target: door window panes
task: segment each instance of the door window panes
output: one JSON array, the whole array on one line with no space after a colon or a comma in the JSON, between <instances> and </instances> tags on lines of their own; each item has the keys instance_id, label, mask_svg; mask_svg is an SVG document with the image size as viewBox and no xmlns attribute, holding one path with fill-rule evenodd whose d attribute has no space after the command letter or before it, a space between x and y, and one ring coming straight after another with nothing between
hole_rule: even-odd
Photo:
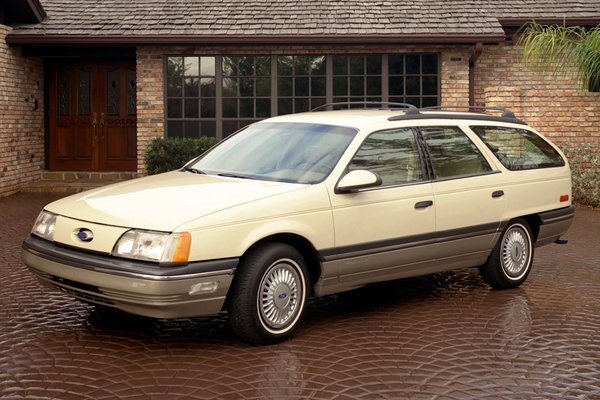
<instances>
[{"instance_id":1,"label":"door window panes","mask_svg":"<svg viewBox=\"0 0 600 400\"><path fill-rule=\"evenodd\" d=\"M127 103L128 115L136 115L137 111L137 92L136 88L137 88L135 70L127 70L126 74L127 80Z\"/></svg>"},{"instance_id":2,"label":"door window panes","mask_svg":"<svg viewBox=\"0 0 600 400\"><path fill-rule=\"evenodd\" d=\"M78 115L83 116L90 115L90 72L86 70L77 69L77 94L78 98L77 103L78 111Z\"/></svg>"},{"instance_id":3,"label":"door window panes","mask_svg":"<svg viewBox=\"0 0 600 400\"><path fill-rule=\"evenodd\" d=\"M117 69L118 70L108 71L107 76L106 91L107 95L106 102L106 109L107 115L115 116L120 114L120 93L121 89L120 87L121 83L120 74L121 71Z\"/></svg>"},{"instance_id":4,"label":"door window panes","mask_svg":"<svg viewBox=\"0 0 600 400\"><path fill-rule=\"evenodd\" d=\"M64 69L57 72L57 108L59 116L66 116L70 115L71 101L71 82L70 69Z\"/></svg>"}]
</instances>

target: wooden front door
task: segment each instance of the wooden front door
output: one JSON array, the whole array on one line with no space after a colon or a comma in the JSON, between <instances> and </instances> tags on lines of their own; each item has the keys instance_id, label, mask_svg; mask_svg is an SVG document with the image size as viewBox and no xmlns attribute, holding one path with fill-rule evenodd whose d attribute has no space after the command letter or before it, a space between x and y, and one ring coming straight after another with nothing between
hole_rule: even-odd
<instances>
[{"instance_id":1,"label":"wooden front door","mask_svg":"<svg viewBox=\"0 0 600 400\"><path fill-rule=\"evenodd\" d=\"M136 167L136 88L135 63L130 61L111 62L94 60L89 62L75 61L53 63L49 68L49 169L54 170L101 171L134 171Z\"/></svg>"}]
</instances>

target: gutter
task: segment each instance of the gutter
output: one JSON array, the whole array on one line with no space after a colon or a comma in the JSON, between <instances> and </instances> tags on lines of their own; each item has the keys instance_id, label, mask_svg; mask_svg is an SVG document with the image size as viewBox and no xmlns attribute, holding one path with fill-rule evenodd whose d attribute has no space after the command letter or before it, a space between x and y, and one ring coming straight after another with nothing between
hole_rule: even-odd
<instances>
[{"instance_id":1,"label":"gutter","mask_svg":"<svg viewBox=\"0 0 600 400\"><path fill-rule=\"evenodd\" d=\"M22 34L13 32L6 36L6 42L11 45L149 45L272 45L283 44L287 45L308 44L427 44L431 45L442 44L500 43L505 39L504 35L467 35L387 36L337 36L311 35L301 36L285 35L281 36L251 35L238 36L230 35L200 36L184 35L64 35Z\"/></svg>"},{"instance_id":2,"label":"gutter","mask_svg":"<svg viewBox=\"0 0 600 400\"><path fill-rule=\"evenodd\" d=\"M47 15L43 7L39 1L40 0L26 0L26 2L29 7L35 16L38 22L38 23L43 21L46 17Z\"/></svg>"},{"instance_id":3,"label":"gutter","mask_svg":"<svg viewBox=\"0 0 600 400\"><path fill-rule=\"evenodd\" d=\"M475 66L476 62L482 53L483 51L483 42L479 42L474 45L473 51L469 59L469 106L475 106Z\"/></svg>"},{"instance_id":4,"label":"gutter","mask_svg":"<svg viewBox=\"0 0 600 400\"><path fill-rule=\"evenodd\" d=\"M577 26L595 26L600 24L600 17L594 17L562 18L536 18L532 17L528 18L498 18L499 23L504 27L521 27L524 25L534 22L543 25L554 25Z\"/></svg>"}]
</instances>

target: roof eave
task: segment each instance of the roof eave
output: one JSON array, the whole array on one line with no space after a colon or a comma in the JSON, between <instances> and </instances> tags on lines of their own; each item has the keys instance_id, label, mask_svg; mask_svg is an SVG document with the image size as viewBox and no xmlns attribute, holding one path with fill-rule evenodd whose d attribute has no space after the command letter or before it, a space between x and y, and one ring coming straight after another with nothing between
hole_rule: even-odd
<instances>
[{"instance_id":1,"label":"roof eave","mask_svg":"<svg viewBox=\"0 0 600 400\"><path fill-rule=\"evenodd\" d=\"M201 44L234 45L267 45L292 44L442 44L500 43L505 39L504 35L495 34L491 35L424 35L372 36L319 36L315 35L297 36L293 35L275 36L252 36L248 35L240 36L227 35L209 36L177 35L141 35L137 36L113 35L92 36L88 35L48 35L26 34L9 34L6 38L6 42L11 45L153 45L197 45Z\"/></svg>"}]
</instances>

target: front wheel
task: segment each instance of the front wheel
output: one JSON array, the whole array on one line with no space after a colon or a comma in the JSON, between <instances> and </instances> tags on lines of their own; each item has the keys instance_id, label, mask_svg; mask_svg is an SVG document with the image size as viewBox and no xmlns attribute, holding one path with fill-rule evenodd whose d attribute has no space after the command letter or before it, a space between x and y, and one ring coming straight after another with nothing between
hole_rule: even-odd
<instances>
[{"instance_id":1,"label":"front wheel","mask_svg":"<svg viewBox=\"0 0 600 400\"><path fill-rule=\"evenodd\" d=\"M296 249L283 243L270 243L258 247L245 256L237 272L232 289L229 310L230 325L236 334L243 339L253 344L269 344L279 342L290 337L297 328L305 312L307 303L308 291L306 266L302 257Z\"/></svg>"},{"instance_id":2,"label":"front wheel","mask_svg":"<svg viewBox=\"0 0 600 400\"><path fill-rule=\"evenodd\" d=\"M492 251L485 264L479 267L479 271L484 281L495 289L506 289L518 287L525 281L530 271L533 260L533 255L534 251L531 231L526 221L522 219L511 221L503 233L500 239Z\"/></svg>"}]
</instances>

